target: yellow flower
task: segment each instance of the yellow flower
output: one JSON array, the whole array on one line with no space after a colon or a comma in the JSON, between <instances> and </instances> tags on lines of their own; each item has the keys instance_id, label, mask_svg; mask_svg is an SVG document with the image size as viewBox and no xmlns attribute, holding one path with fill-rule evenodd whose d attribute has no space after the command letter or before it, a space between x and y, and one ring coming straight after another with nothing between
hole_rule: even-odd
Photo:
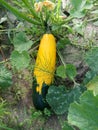
<instances>
[{"instance_id":1,"label":"yellow flower","mask_svg":"<svg viewBox=\"0 0 98 130\"><path fill-rule=\"evenodd\" d=\"M35 7L36 12L38 12L42 11L42 8L45 7L49 10L54 10L55 6L56 5L52 2L48 0L42 2L38 2L34 4L34 9Z\"/></svg>"},{"instance_id":2,"label":"yellow flower","mask_svg":"<svg viewBox=\"0 0 98 130\"><path fill-rule=\"evenodd\" d=\"M47 0L43 2L43 6L47 7L47 9L52 10L54 10L55 6L56 5L52 2L48 0Z\"/></svg>"},{"instance_id":3,"label":"yellow flower","mask_svg":"<svg viewBox=\"0 0 98 130\"><path fill-rule=\"evenodd\" d=\"M35 7L36 12L38 12L42 11L43 3L41 2L36 3L34 5L34 9Z\"/></svg>"}]
</instances>

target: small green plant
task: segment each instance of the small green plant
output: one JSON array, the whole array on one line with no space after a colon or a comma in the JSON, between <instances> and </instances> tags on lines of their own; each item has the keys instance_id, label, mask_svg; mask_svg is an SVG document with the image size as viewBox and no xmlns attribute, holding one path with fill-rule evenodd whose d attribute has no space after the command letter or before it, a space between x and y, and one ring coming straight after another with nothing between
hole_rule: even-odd
<instances>
[{"instance_id":1,"label":"small green plant","mask_svg":"<svg viewBox=\"0 0 98 130\"><path fill-rule=\"evenodd\" d=\"M6 104L7 106L6 101L4 101L1 97L0 100L0 129L9 130L14 130L8 127L7 126L4 122L4 120L5 116L9 114L8 109L7 111L7 107Z\"/></svg>"},{"instance_id":2,"label":"small green plant","mask_svg":"<svg viewBox=\"0 0 98 130\"><path fill-rule=\"evenodd\" d=\"M4 89L12 85L12 74L4 65L0 65L0 88L3 89Z\"/></svg>"},{"instance_id":3,"label":"small green plant","mask_svg":"<svg viewBox=\"0 0 98 130\"><path fill-rule=\"evenodd\" d=\"M51 116L52 115L52 111L48 110L50 109L45 108L43 114L46 118Z\"/></svg>"}]
</instances>

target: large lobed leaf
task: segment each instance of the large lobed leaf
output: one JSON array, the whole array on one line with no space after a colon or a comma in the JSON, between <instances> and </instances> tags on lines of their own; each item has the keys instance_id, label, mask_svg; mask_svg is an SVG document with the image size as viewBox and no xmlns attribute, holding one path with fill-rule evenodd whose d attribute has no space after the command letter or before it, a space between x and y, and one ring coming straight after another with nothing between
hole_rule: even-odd
<instances>
[{"instance_id":1,"label":"large lobed leaf","mask_svg":"<svg viewBox=\"0 0 98 130\"><path fill-rule=\"evenodd\" d=\"M13 42L15 50L20 51L18 52L28 51L31 47L33 44L33 42L32 41L27 39L26 34L23 32L21 32L17 34L16 35L13 40Z\"/></svg>"},{"instance_id":2,"label":"large lobed leaf","mask_svg":"<svg viewBox=\"0 0 98 130\"><path fill-rule=\"evenodd\" d=\"M86 73L84 81L84 83L88 90L93 90L94 95L98 94L98 59L97 61L98 57L98 47L94 48L93 48L89 50L86 54L85 59L85 61L88 65L90 69L90 71Z\"/></svg>"},{"instance_id":3,"label":"large lobed leaf","mask_svg":"<svg viewBox=\"0 0 98 130\"><path fill-rule=\"evenodd\" d=\"M47 101L51 107L53 111L57 114L62 114L66 112L66 108L68 108L67 102L66 98L67 99L66 91L64 87L62 86L58 87L54 86L50 86L48 92L47 96L46 97Z\"/></svg>"},{"instance_id":4,"label":"large lobed leaf","mask_svg":"<svg viewBox=\"0 0 98 130\"><path fill-rule=\"evenodd\" d=\"M58 86L52 86L54 85L50 86L48 90L48 94L46 95L46 99L48 103L51 107L53 111L57 114L62 114L66 112L68 112L69 105L73 102L76 101L78 101L80 96L82 92L81 88L78 86L69 91L65 89L65 86L61 85L57 87Z\"/></svg>"},{"instance_id":5,"label":"large lobed leaf","mask_svg":"<svg viewBox=\"0 0 98 130\"><path fill-rule=\"evenodd\" d=\"M11 58L11 61L12 67L18 69L16 70L21 70L27 68L29 65L30 61L30 57L27 51L22 51L24 52L20 53L17 51L13 51L10 58Z\"/></svg>"},{"instance_id":6,"label":"large lobed leaf","mask_svg":"<svg viewBox=\"0 0 98 130\"><path fill-rule=\"evenodd\" d=\"M98 130L98 95L94 96L92 91L88 91L84 92L82 96L80 98L80 103L75 102L70 105L68 117L68 122L73 125L77 126L80 130Z\"/></svg>"},{"instance_id":7,"label":"large lobed leaf","mask_svg":"<svg viewBox=\"0 0 98 130\"><path fill-rule=\"evenodd\" d=\"M81 18L85 16L88 9L91 9L93 6L93 2L88 0L77 0L79 1L75 0L71 0L72 8L70 12L71 16L78 18Z\"/></svg>"}]
</instances>

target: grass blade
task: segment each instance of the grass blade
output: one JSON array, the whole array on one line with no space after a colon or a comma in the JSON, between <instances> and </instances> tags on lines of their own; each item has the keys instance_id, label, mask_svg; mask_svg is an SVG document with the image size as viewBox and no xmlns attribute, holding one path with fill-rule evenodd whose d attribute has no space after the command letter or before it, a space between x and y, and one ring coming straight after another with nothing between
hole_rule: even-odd
<instances>
[{"instance_id":1,"label":"grass blade","mask_svg":"<svg viewBox=\"0 0 98 130\"><path fill-rule=\"evenodd\" d=\"M32 14L35 18L39 20L39 18L36 13L32 8L33 4L32 7L29 2L30 1L24 0L21 1L25 4L26 8L27 6L27 10L28 8Z\"/></svg>"}]
</instances>

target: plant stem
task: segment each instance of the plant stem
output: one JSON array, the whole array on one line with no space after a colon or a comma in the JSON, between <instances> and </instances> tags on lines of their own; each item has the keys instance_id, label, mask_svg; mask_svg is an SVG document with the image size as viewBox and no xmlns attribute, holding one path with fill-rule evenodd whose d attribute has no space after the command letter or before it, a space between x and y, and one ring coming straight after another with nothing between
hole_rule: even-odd
<instances>
[{"instance_id":1,"label":"plant stem","mask_svg":"<svg viewBox=\"0 0 98 130\"><path fill-rule=\"evenodd\" d=\"M59 17L61 6L61 0L58 0L58 3L56 11L57 19Z\"/></svg>"},{"instance_id":2,"label":"plant stem","mask_svg":"<svg viewBox=\"0 0 98 130\"><path fill-rule=\"evenodd\" d=\"M9 59L4 60L6 61L1 61L0 64L2 64L9 61Z\"/></svg>"},{"instance_id":3,"label":"plant stem","mask_svg":"<svg viewBox=\"0 0 98 130\"><path fill-rule=\"evenodd\" d=\"M6 61L6 58L2 49L2 47L0 47L1 54L4 61Z\"/></svg>"},{"instance_id":4,"label":"plant stem","mask_svg":"<svg viewBox=\"0 0 98 130\"><path fill-rule=\"evenodd\" d=\"M89 22L90 22L98 20L98 17L97 17L95 18L93 18L86 21Z\"/></svg>"},{"instance_id":5,"label":"plant stem","mask_svg":"<svg viewBox=\"0 0 98 130\"><path fill-rule=\"evenodd\" d=\"M57 52L63 65L64 65L65 68L66 66L66 65L62 56L59 50L57 48Z\"/></svg>"}]
</instances>

